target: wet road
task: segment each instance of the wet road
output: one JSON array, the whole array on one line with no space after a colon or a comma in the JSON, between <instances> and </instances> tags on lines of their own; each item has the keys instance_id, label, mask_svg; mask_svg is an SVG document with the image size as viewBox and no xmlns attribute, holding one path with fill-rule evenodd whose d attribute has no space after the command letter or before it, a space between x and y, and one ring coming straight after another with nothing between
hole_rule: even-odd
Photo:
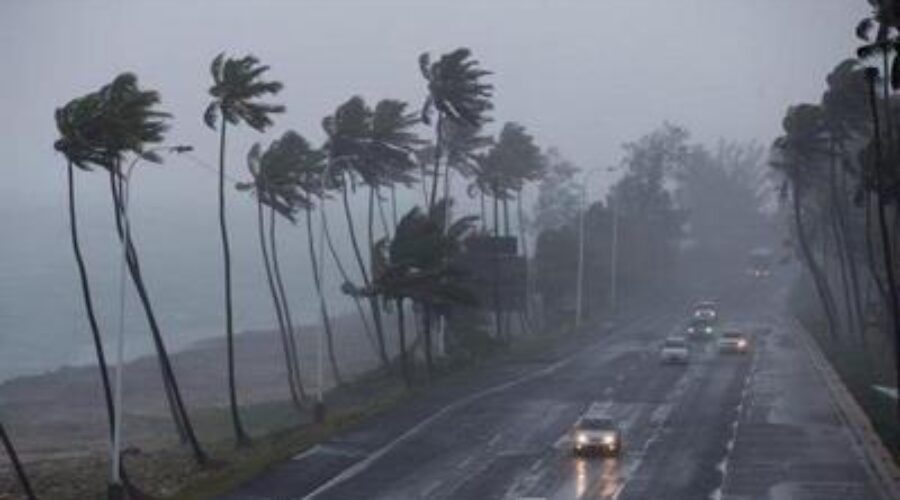
<instances>
[{"instance_id":1,"label":"wet road","mask_svg":"<svg viewBox=\"0 0 900 500\"><path fill-rule=\"evenodd\" d=\"M278 467L226 499L294 498L351 499L359 498L496 499L554 498L645 499L885 499L854 445L792 322L777 312L777 301L761 290L746 290L722 301L723 323L740 325L753 334L750 355L721 355L710 344L696 343L689 366L660 365L657 355L659 342L682 325L684 311L650 314L608 336L595 337L569 356L521 364L446 405L422 410L414 416L398 411L354 429ZM624 452L619 458L575 458L567 434L575 420L591 406L615 418L623 431Z\"/></svg>"}]
</instances>

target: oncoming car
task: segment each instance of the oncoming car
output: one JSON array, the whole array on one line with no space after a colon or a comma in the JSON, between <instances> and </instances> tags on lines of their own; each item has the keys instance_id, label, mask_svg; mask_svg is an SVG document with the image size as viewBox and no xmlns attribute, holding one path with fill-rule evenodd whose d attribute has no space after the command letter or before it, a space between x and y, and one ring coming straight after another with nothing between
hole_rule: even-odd
<instances>
[{"instance_id":1,"label":"oncoming car","mask_svg":"<svg viewBox=\"0 0 900 500\"><path fill-rule=\"evenodd\" d=\"M716 321L718 318L718 314L716 304L711 301L703 301L697 303L693 308L692 318L709 321Z\"/></svg>"},{"instance_id":2,"label":"oncoming car","mask_svg":"<svg viewBox=\"0 0 900 500\"><path fill-rule=\"evenodd\" d=\"M690 354L688 343L684 337L676 336L669 336L664 342L660 351L660 361L665 364L685 364L689 362Z\"/></svg>"},{"instance_id":3,"label":"oncoming car","mask_svg":"<svg viewBox=\"0 0 900 500\"><path fill-rule=\"evenodd\" d=\"M736 353L741 354L746 353L749 349L749 338L743 333L736 330L728 330L721 335L717 342L719 351L723 353Z\"/></svg>"},{"instance_id":4,"label":"oncoming car","mask_svg":"<svg viewBox=\"0 0 900 500\"><path fill-rule=\"evenodd\" d=\"M574 454L580 455L597 452L605 456L616 456L620 454L622 447L621 433L612 419L606 417L592 416L584 416L575 424L572 437Z\"/></svg>"},{"instance_id":5,"label":"oncoming car","mask_svg":"<svg viewBox=\"0 0 900 500\"><path fill-rule=\"evenodd\" d=\"M686 335L691 338L696 339L707 339L712 338L715 330L711 321L706 319L692 318L686 328Z\"/></svg>"}]
</instances>

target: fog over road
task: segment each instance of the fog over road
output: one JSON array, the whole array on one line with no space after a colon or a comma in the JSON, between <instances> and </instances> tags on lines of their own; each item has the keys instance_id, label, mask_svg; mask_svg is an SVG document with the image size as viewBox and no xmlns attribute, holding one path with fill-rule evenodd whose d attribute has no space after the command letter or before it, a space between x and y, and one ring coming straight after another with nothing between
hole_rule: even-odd
<instances>
[{"instance_id":1,"label":"fog over road","mask_svg":"<svg viewBox=\"0 0 900 500\"><path fill-rule=\"evenodd\" d=\"M660 340L683 327L686 314L684 305L662 307L622 325L611 335L582 335L580 345L520 362L509 362L484 370L481 380L441 386L414 402L389 411L277 467L226 499L298 498L341 499L355 498L504 499L532 498L685 499L888 499L852 437L793 320L780 312L783 295L759 284L735 289L721 297L722 324L743 325L752 335L752 351L747 356L717 354L714 343L695 343L692 361L687 367L660 365L657 354ZM624 434L624 452L620 458L574 458L567 435L574 422L592 404L616 418Z\"/></svg>"}]
</instances>

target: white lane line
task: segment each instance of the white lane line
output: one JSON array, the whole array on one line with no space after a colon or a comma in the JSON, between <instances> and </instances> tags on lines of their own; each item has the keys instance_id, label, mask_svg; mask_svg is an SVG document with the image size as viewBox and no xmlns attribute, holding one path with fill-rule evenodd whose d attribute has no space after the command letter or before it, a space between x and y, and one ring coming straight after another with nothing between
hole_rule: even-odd
<instances>
[{"instance_id":1,"label":"white lane line","mask_svg":"<svg viewBox=\"0 0 900 500\"><path fill-rule=\"evenodd\" d=\"M313 499L362 472L378 460L398 446L418 434L428 426L450 412L467 405L479 399L505 390L515 386L553 373L570 362L584 351L574 354L545 368L538 370L514 380L500 384L466 397L448 405L420 422L389 443L343 471L320 486L303 498Z\"/></svg>"}]
</instances>

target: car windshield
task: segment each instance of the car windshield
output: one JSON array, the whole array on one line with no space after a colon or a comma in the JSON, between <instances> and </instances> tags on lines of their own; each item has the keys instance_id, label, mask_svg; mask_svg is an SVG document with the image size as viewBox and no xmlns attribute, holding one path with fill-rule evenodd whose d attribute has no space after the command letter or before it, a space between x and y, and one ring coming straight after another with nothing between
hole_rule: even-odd
<instances>
[{"instance_id":1,"label":"car windshield","mask_svg":"<svg viewBox=\"0 0 900 500\"><path fill-rule=\"evenodd\" d=\"M737 339L743 337L743 334L739 332L735 331L731 331L723 334L723 337L731 339Z\"/></svg>"},{"instance_id":2,"label":"car windshield","mask_svg":"<svg viewBox=\"0 0 900 500\"><path fill-rule=\"evenodd\" d=\"M665 341L664 347L669 348L681 348L686 347L686 343L684 339L678 338L670 338Z\"/></svg>"},{"instance_id":3,"label":"car windshield","mask_svg":"<svg viewBox=\"0 0 900 500\"><path fill-rule=\"evenodd\" d=\"M578 428L582 430L615 430L615 426L612 420L607 418L597 418L591 417L582 419L578 424Z\"/></svg>"}]
</instances>

